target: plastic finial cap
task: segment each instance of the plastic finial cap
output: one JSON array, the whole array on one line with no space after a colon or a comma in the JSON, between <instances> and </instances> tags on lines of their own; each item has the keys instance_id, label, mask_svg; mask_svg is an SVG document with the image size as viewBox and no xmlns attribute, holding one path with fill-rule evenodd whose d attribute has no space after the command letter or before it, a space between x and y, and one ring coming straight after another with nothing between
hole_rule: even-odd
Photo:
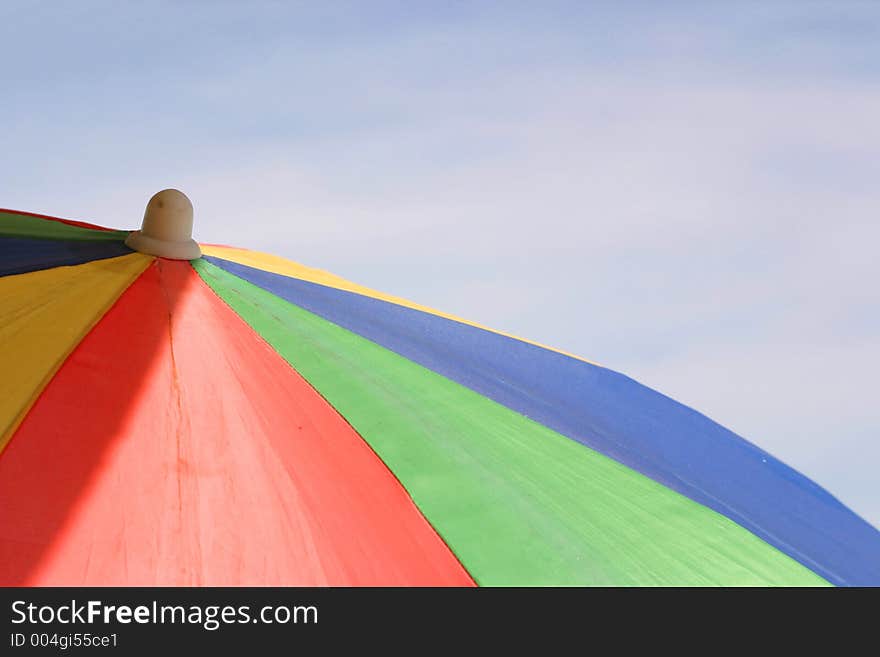
<instances>
[{"instance_id":1,"label":"plastic finial cap","mask_svg":"<svg viewBox=\"0 0 880 657\"><path fill-rule=\"evenodd\" d=\"M125 241L126 246L140 252L171 259L192 260L201 257L200 247L192 238L193 214L193 206L186 195L175 189L166 189L157 193L149 200L145 211L141 230L132 232Z\"/></svg>"}]
</instances>

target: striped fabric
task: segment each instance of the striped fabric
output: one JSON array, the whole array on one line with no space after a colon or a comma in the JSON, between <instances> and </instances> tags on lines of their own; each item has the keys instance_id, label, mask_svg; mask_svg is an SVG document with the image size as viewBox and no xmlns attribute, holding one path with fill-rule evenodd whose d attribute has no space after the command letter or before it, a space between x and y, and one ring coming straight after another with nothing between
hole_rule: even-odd
<instances>
[{"instance_id":1,"label":"striped fabric","mask_svg":"<svg viewBox=\"0 0 880 657\"><path fill-rule=\"evenodd\" d=\"M130 252L122 243L128 233L37 215L0 210L0 585L880 585L880 533L826 491L762 450L687 407L595 363L346 281L334 275L265 254L229 247L203 246L204 258L188 264Z\"/></svg>"}]
</instances>

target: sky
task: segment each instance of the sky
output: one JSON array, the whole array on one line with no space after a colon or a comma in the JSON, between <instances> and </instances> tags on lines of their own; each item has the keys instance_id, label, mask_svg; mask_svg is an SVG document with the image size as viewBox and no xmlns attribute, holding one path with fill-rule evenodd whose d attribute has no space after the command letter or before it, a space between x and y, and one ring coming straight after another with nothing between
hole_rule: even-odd
<instances>
[{"instance_id":1,"label":"sky","mask_svg":"<svg viewBox=\"0 0 880 657\"><path fill-rule=\"evenodd\" d=\"M880 526L880 257L880 3L843 1L635 2L417 2L45 2L0 2L0 206L84 220L119 228L138 228L147 199L160 188L177 187L193 199L196 239L267 251L600 362L695 408L812 477L875 526Z\"/></svg>"}]
</instances>

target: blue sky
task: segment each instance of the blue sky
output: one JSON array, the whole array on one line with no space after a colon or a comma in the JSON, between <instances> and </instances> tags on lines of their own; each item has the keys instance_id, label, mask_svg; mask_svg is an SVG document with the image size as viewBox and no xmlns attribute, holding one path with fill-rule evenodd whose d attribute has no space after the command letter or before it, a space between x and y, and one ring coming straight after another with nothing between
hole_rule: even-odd
<instances>
[{"instance_id":1,"label":"blue sky","mask_svg":"<svg viewBox=\"0 0 880 657\"><path fill-rule=\"evenodd\" d=\"M187 192L196 207L196 238L270 251L576 353L631 375L711 416L814 478L875 525L880 525L880 407L876 372L880 365L880 57L880 5L874 2L312 2L7 2L0 3L0 148L0 205L135 228L151 193L171 185Z\"/></svg>"}]
</instances>

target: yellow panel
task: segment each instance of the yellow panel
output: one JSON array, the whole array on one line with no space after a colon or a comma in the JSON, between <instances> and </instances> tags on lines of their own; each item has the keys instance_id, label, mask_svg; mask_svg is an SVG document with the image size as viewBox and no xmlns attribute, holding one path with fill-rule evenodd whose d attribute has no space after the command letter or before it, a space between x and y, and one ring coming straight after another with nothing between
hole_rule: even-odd
<instances>
[{"instance_id":1,"label":"yellow panel","mask_svg":"<svg viewBox=\"0 0 880 657\"><path fill-rule=\"evenodd\" d=\"M0 453L28 411L69 354L123 292L148 265L154 257L136 253L115 258L98 260L75 266L65 266L0 278L0 401Z\"/></svg>"},{"instance_id":2,"label":"yellow panel","mask_svg":"<svg viewBox=\"0 0 880 657\"><path fill-rule=\"evenodd\" d=\"M596 363L573 354L503 332L492 329L480 324L394 296L383 293L357 284L325 271L305 266L274 255L239 248L202 244L201 248L204 255L213 256L266 271L370 297L428 313L512 338L592 364Z\"/></svg>"}]
</instances>

